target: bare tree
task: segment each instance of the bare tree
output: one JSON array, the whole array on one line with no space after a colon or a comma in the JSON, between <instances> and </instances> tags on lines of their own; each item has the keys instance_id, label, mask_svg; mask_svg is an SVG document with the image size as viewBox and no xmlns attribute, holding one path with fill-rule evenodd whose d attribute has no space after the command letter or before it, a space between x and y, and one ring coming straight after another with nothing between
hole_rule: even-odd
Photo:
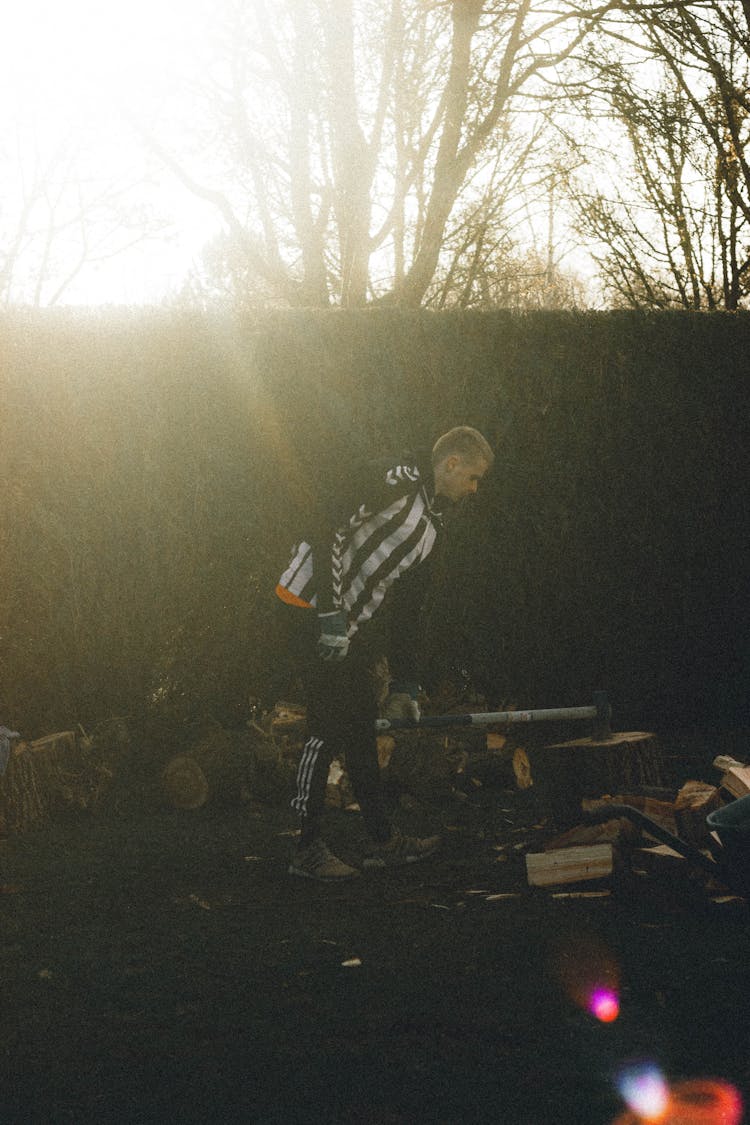
<instances>
[{"instance_id":1,"label":"bare tree","mask_svg":"<svg viewBox=\"0 0 750 1125\"><path fill-rule=\"evenodd\" d=\"M580 178L573 192L581 232L605 247L598 257L609 290L621 304L738 309L750 292L750 169L745 153L750 127L750 46L749 5L731 0L704 0L679 4L626 0L624 18L606 28L617 48L608 51L601 45L588 59L595 81L574 89L579 103L585 94L590 120L595 120L602 102L624 131L625 149L630 155L607 186L581 186ZM648 60L651 68L644 77L643 61Z\"/></svg>"},{"instance_id":2,"label":"bare tree","mask_svg":"<svg viewBox=\"0 0 750 1125\"><path fill-rule=\"evenodd\" d=\"M143 206L134 201L134 180L107 180L94 172L84 150L69 137L62 137L50 151L39 142L33 130L18 128L12 158L5 152L5 161L10 166L5 181L7 186L0 213L0 306L21 303L39 306L55 306L82 271L121 254L163 228L163 224L152 217Z\"/></svg>"},{"instance_id":3,"label":"bare tree","mask_svg":"<svg viewBox=\"0 0 750 1125\"><path fill-rule=\"evenodd\" d=\"M215 177L197 170L207 162L177 150L139 123L150 145L190 191L206 200L221 216L233 246L272 299L295 304L357 306L376 299L415 307L427 301L441 272L468 271L487 254L488 244L480 234L491 210L496 227L500 208L479 186L483 178L506 202L518 178L517 153L533 134L515 115L523 100L574 51L620 0L582 4L567 0L279 0L225 3L217 27L216 67L197 90L202 105L203 141L211 135L210 156ZM467 225L473 212L480 227L472 233ZM526 172L532 166L532 148L527 145ZM505 169L497 156L504 147L508 158Z\"/></svg>"}]
</instances>

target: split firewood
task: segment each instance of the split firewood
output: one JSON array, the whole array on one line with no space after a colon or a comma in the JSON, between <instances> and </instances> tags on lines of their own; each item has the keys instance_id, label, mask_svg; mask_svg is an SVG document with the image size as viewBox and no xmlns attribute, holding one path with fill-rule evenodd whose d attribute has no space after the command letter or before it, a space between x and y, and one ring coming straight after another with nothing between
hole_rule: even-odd
<instances>
[{"instance_id":1,"label":"split firewood","mask_svg":"<svg viewBox=\"0 0 750 1125\"><path fill-rule=\"evenodd\" d=\"M391 735L378 735L376 740L377 748L378 765L381 770L387 769L393 754L396 748L396 741Z\"/></svg>"},{"instance_id":2,"label":"split firewood","mask_svg":"<svg viewBox=\"0 0 750 1125\"><path fill-rule=\"evenodd\" d=\"M552 851L563 848L604 843L633 845L639 841L641 833L638 826L624 817L619 817L596 824L576 826L546 842L544 846L544 851Z\"/></svg>"},{"instance_id":3,"label":"split firewood","mask_svg":"<svg viewBox=\"0 0 750 1125\"><path fill-rule=\"evenodd\" d=\"M666 878L674 877L687 878L689 871L689 866L686 858L668 845L660 844L637 849L633 854L633 862L635 870L641 874L648 874Z\"/></svg>"},{"instance_id":4,"label":"split firewood","mask_svg":"<svg viewBox=\"0 0 750 1125\"><path fill-rule=\"evenodd\" d=\"M741 762L734 758L728 755L718 755L713 761L713 766L722 773L734 767L744 767L746 763Z\"/></svg>"},{"instance_id":5,"label":"split firewood","mask_svg":"<svg viewBox=\"0 0 750 1125\"><path fill-rule=\"evenodd\" d=\"M605 878L612 875L614 868L614 850L611 842L586 846L569 847L548 852L527 854L525 858L528 883L532 886L543 887Z\"/></svg>"},{"instance_id":6,"label":"split firewood","mask_svg":"<svg viewBox=\"0 0 750 1125\"><path fill-rule=\"evenodd\" d=\"M623 804L632 807L672 834L677 836L674 802L632 794L621 794L623 795L607 796L596 799L585 799L580 803L584 811L596 811L604 807L608 804Z\"/></svg>"},{"instance_id":7,"label":"split firewood","mask_svg":"<svg viewBox=\"0 0 750 1125\"><path fill-rule=\"evenodd\" d=\"M674 812L678 835L699 848L708 844L710 836L706 818L709 813L723 805L718 787L699 781L689 780L683 784L677 795L674 806Z\"/></svg>"},{"instance_id":8,"label":"split firewood","mask_svg":"<svg viewBox=\"0 0 750 1125\"><path fill-rule=\"evenodd\" d=\"M750 766L742 765L732 765L722 776L720 784L721 788L725 790L734 798L738 799L750 794Z\"/></svg>"},{"instance_id":9,"label":"split firewood","mask_svg":"<svg viewBox=\"0 0 750 1125\"><path fill-rule=\"evenodd\" d=\"M304 726L306 718L306 708L298 703L278 701L274 706L270 720L270 728L273 733L282 733L300 729Z\"/></svg>"},{"instance_id":10,"label":"split firewood","mask_svg":"<svg viewBox=\"0 0 750 1125\"><path fill-rule=\"evenodd\" d=\"M326 787L325 802L328 807L337 808L346 808L355 803L355 798L349 777L344 765L339 759L334 759L330 764Z\"/></svg>"}]
</instances>

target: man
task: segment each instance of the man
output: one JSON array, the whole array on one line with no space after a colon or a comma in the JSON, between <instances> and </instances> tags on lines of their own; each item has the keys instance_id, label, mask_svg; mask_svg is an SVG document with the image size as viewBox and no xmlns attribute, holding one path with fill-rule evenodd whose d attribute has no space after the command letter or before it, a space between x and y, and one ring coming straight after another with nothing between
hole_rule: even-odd
<instances>
[{"instance_id":1,"label":"man","mask_svg":"<svg viewBox=\"0 0 750 1125\"><path fill-rule=\"evenodd\" d=\"M291 620L293 643L307 697L307 735L297 775L297 791L291 805L300 815L301 837L288 873L326 881L343 880L360 872L331 854L320 833L330 761L336 756L344 759L372 846L362 866L384 867L417 861L436 851L440 837L411 838L393 829L387 814L378 763L375 724L377 713L372 667L380 655L378 631L373 620L389 597L392 624L388 655L391 679L387 716L418 719L418 636L426 573L425 563L443 526L443 512L474 492L495 458L489 445L479 431L460 425L437 440L430 457L412 456L369 465L360 473L339 483L340 495L310 528L306 538L294 546L291 560L275 590Z\"/></svg>"}]
</instances>

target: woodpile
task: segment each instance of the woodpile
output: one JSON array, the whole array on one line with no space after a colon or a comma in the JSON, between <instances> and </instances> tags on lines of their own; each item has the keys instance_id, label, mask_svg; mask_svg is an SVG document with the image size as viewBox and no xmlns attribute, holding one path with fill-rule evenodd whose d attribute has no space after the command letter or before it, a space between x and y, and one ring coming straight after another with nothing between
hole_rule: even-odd
<instances>
[{"instance_id":1,"label":"woodpile","mask_svg":"<svg viewBox=\"0 0 750 1125\"><path fill-rule=\"evenodd\" d=\"M542 823L558 831L538 849L524 855L528 886L539 888L609 882L630 871L666 873L690 870L697 854L709 861L696 867L712 878L712 862L723 849L719 833L710 829L711 815L750 794L750 765L724 755L714 758L715 782L689 778L677 789L667 787L665 759L655 735L644 732L620 732L607 739L584 738L537 747L515 743L507 732L472 726L447 735L428 728L380 734L377 739L378 763L391 792L433 804L463 798L485 787L526 792L549 814ZM222 804L253 800L286 801L290 796L305 735L305 710L296 703L278 702L261 723L249 722L246 729L230 732L211 720L195 728L186 750L152 768L151 790L176 809L194 812L210 802ZM64 731L26 742L5 728L0 778L0 834L24 832L63 813L97 810L116 776L128 776L129 734L119 719L93 739L81 730ZM352 811L359 810L343 760L331 763L325 799L329 806ZM657 831L649 835L648 825L674 838L674 848ZM623 806L641 816L623 816Z\"/></svg>"},{"instance_id":2,"label":"woodpile","mask_svg":"<svg viewBox=\"0 0 750 1125\"><path fill-rule=\"evenodd\" d=\"M530 853L525 856L528 884L537 888L610 879L627 869L668 877L698 873L709 890L722 883L722 874L716 860L723 860L721 841L709 828L708 816L750 793L750 765L721 756L712 764L722 774L716 786L701 780L686 780L671 798L666 791L660 798L635 792L581 798L579 809L584 814L595 814L595 823L578 823L546 842L543 852ZM660 838L657 830L650 839L649 825L638 818L631 820L620 815L618 807L626 806L647 819L654 827L674 837L674 847ZM742 895L744 883L741 877L730 879L731 889ZM606 819L607 806L613 806L613 818Z\"/></svg>"},{"instance_id":3,"label":"woodpile","mask_svg":"<svg viewBox=\"0 0 750 1125\"><path fill-rule=\"evenodd\" d=\"M446 736L434 731L420 730L377 735L377 747L379 766L393 788L419 800L438 803L465 798L465 793L486 786L519 790L529 789L533 783L529 758L525 747L513 742L507 734L490 729L468 727L460 733ZM283 743L291 758L298 757L305 728L306 712L301 704L280 700L274 706L266 720L266 730L277 743ZM344 761L334 758L330 768L326 791L326 802L329 807L354 810L358 808ZM380 701L384 700L380 673L376 673Z\"/></svg>"},{"instance_id":4,"label":"woodpile","mask_svg":"<svg viewBox=\"0 0 750 1125\"><path fill-rule=\"evenodd\" d=\"M95 809L112 779L112 772L99 755L91 739L75 731L63 731L32 741L14 740L4 773L0 779L0 830L15 834L49 821L56 815L66 811L86 811Z\"/></svg>"}]
</instances>

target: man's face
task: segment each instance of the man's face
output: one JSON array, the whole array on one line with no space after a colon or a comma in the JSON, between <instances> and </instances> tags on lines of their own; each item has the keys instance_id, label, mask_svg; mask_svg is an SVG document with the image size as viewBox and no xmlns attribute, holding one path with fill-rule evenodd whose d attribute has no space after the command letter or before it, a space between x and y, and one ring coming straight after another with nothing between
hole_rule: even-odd
<instances>
[{"instance_id":1,"label":"man's face","mask_svg":"<svg viewBox=\"0 0 750 1125\"><path fill-rule=\"evenodd\" d=\"M435 466L435 477L436 495L446 496L454 504L469 495L476 493L479 482L488 470L488 462L483 459L469 461L456 454L446 458Z\"/></svg>"}]
</instances>

